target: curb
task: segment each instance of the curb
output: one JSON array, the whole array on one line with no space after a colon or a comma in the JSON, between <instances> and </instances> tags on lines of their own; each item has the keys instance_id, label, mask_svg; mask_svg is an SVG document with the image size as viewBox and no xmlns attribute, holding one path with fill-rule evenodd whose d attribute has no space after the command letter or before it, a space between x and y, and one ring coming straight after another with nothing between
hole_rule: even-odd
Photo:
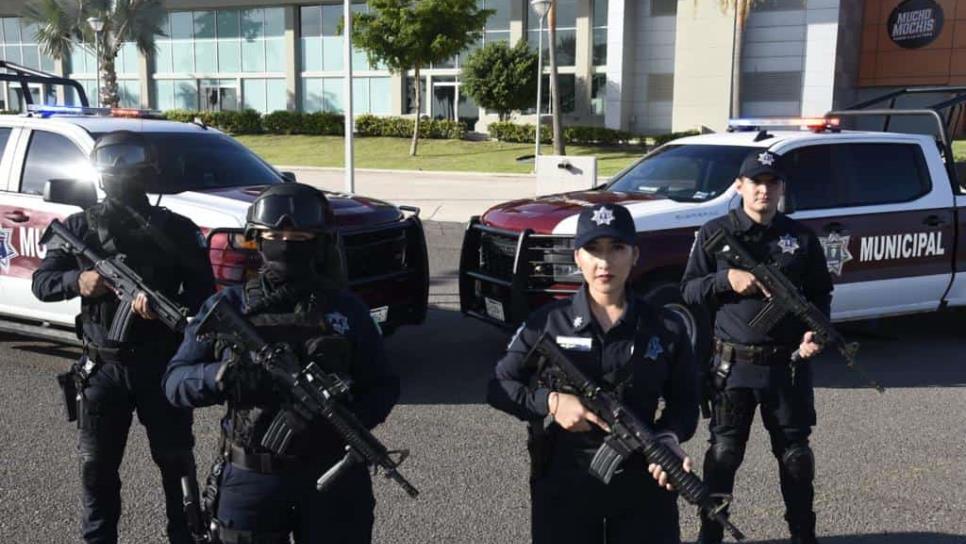
<instances>
[{"instance_id":1,"label":"curb","mask_svg":"<svg viewBox=\"0 0 966 544\"><path fill-rule=\"evenodd\" d=\"M451 171L423 170L369 169L371 168L355 168L355 172L372 173L405 174L411 175L415 174L422 175L442 175L460 177L486 177L490 178L499 177L518 179L535 179L535 174L499 173ZM278 169L292 170L293 169L310 171L329 172L341 172L345 169L342 167L329 167L286 165L273 165Z\"/></svg>"}]
</instances>

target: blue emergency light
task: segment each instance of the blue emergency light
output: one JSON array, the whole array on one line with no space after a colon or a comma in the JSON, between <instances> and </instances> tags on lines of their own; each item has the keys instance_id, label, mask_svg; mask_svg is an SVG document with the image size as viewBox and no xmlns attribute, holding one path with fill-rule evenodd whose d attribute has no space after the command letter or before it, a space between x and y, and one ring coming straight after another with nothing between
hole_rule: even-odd
<instances>
[{"instance_id":1,"label":"blue emergency light","mask_svg":"<svg viewBox=\"0 0 966 544\"><path fill-rule=\"evenodd\" d=\"M79 115L124 118L161 119L166 119L160 111L128 108L105 108L59 105L52 104L36 105L32 104L27 106L27 111L32 114L38 115L42 118L48 118L54 115Z\"/></svg>"},{"instance_id":2,"label":"blue emergency light","mask_svg":"<svg viewBox=\"0 0 966 544\"><path fill-rule=\"evenodd\" d=\"M816 132L820 132L828 130L835 131L840 130L840 119L835 117L806 117L802 118L749 118L729 119L728 124L728 130L732 132L739 131L757 131L765 127L793 127L806 128Z\"/></svg>"}]
</instances>

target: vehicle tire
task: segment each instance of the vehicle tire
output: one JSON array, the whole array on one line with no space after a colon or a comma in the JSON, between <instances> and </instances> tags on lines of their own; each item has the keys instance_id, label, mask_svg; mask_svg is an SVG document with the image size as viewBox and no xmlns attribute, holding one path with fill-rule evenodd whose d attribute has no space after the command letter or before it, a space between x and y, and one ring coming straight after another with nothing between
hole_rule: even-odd
<instances>
[{"instance_id":1,"label":"vehicle tire","mask_svg":"<svg viewBox=\"0 0 966 544\"><path fill-rule=\"evenodd\" d=\"M683 301L679 284L669 282L650 286L646 286L640 291L644 293L644 299L656 306L664 307L678 315L684 323L686 329L699 365L705 364L711 356L712 335L711 317L704 307L688 305Z\"/></svg>"}]
</instances>

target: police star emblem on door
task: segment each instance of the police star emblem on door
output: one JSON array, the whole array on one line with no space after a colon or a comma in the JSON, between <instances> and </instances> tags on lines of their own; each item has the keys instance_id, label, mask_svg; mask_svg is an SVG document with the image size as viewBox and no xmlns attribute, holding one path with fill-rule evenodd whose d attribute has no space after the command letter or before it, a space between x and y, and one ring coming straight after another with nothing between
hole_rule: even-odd
<instances>
[{"instance_id":1,"label":"police star emblem on door","mask_svg":"<svg viewBox=\"0 0 966 544\"><path fill-rule=\"evenodd\" d=\"M13 258L19 255L10 242L12 238L12 229L6 229L0 228L0 271L7 272L9 269L9 265Z\"/></svg>"},{"instance_id":2,"label":"police star emblem on door","mask_svg":"<svg viewBox=\"0 0 966 544\"><path fill-rule=\"evenodd\" d=\"M826 258L829 273L841 277L844 264L854 259L848 248L850 236L842 236L836 232L832 232L827 236L818 238L823 248Z\"/></svg>"}]
</instances>

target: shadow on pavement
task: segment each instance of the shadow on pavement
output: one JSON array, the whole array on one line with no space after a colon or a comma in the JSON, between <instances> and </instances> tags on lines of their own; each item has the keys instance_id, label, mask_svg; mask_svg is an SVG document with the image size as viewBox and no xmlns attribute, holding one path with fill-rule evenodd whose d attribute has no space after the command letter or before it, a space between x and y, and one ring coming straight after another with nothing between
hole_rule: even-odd
<instances>
[{"instance_id":1,"label":"shadow on pavement","mask_svg":"<svg viewBox=\"0 0 966 544\"><path fill-rule=\"evenodd\" d=\"M81 347L67 344L51 340L32 338L20 335L9 333L0 333L0 342L11 342L11 349L66 359L77 359L81 354Z\"/></svg>"},{"instance_id":2,"label":"shadow on pavement","mask_svg":"<svg viewBox=\"0 0 966 544\"><path fill-rule=\"evenodd\" d=\"M843 324L838 327L848 340L860 342L860 347L856 361L858 365L886 388L927 387L958 387L966 385L966 363L961 356L966 350L966 338L962 333L962 327L966 322L966 311L944 311L940 312ZM836 352L830 350L815 360L815 386L821 388L861 388L867 386L860 375L847 369L844 359Z\"/></svg>"},{"instance_id":3,"label":"shadow on pavement","mask_svg":"<svg viewBox=\"0 0 966 544\"><path fill-rule=\"evenodd\" d=\"M485 403L486 384L497 361L502 356L510 335L496 327L464 316L458 311L431 307L425 323L420 326L402 328L386 340L386 351L391 364L401 378L402 394L399 402L406 404L474 404Z\"/></svg>"},{"instance_id":4,"label":"shadow on pavement","mask_svg":"<svg viewBox=\"0 0 966 544\"><path fill-rule=\"evenodd\" d=\"M861 535L840 535L830 536L820 535L819 540L822 544L961 544L966 540L965 536L940 533L926 532L907 532L902 533L867 534ZM748 544L786 544L788 540L769 540L767 541L747 541Z\"/></svg>"}]
</instances>

